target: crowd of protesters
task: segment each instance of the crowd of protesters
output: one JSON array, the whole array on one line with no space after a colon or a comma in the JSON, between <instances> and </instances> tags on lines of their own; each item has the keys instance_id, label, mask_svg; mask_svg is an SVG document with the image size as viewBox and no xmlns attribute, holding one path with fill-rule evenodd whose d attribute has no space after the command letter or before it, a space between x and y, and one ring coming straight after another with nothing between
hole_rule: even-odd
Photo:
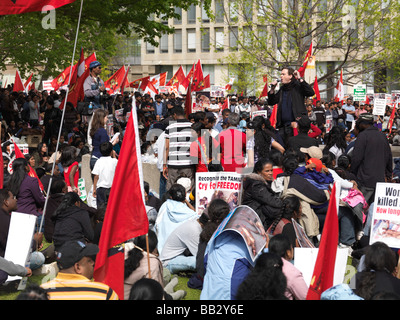
<instances>
[{"instance_id":1,"label":"crowd of protesters","mask_svg":"<svg viewBox=\"0 0 400 320\"><path fill-rule=\"evenodd\" d=\"M293 266L293 248L300 246L294 230L295 222L303 228L311 247L319 247L329 200L329 193L334 182L340 181L343 193L342 202L338 213L339 233L338 247L347 249L358 269L356 287L352 289L345 284L331 288L322 298L327 299L400 299L400 280L396 277L397 251L381 243L369 245L369 234L376 182L399 182L396 161L392 156L390 145L399 145L400 117L396 114L392 130L387 130L391 109L388 105L385 117L373 116L373 105L354 102L351 98L343 102L329 101L313 101L314 90L291 68L282 69L280 89L274 81L267 96L261 98L230 94L226 97L212 98L204 110L192 113L186 110L186 97L169 94L148 95L137 92L108 95L98 77L101 64L90 65L94 72L88 89L87 104L82 107L67 103L63 123L62 119L64 92L47 91L13 92L11 87L0 89L1 135L4 169L4 186L1 193L0 254L1 279L4 287L8 275L26 276L45 273L53 266L59 273L53 281L23 293L21 299L118 299L114 291L104 284L91 282L94 262L114 173L128 120L134 107L137 115L142 157L152 155L156 160L159 189L154 190L145 182L146 207L149 219L150 252L146 252L146 244L143 237L132 239L126 244L124 299L182 299L186 293L181 290L174 291L180 271L189 273L188 287L201 290L201 299L306 299L308 289L301 272ZM233 236L210 240L214 232L231 211L229 203L221 199L214 199L200 217L195 211L195 178L197 172L219 172L236 172L243 175L242 203L256 212L269 239L265 249L255 262L248 262L239 239ZM40 222L46 196L48 203L43 229L35 233L30 268L16 266L4 259L11 211L17 211L36 215ZM82 158L89 154L95 204L82 201L79 196L78 180L82 175ZM42 137L37 147L30 147L24 159L15 159L13 140L23 141L28 134ZM35 171L37 178L29 176L30 167ZM253 116L254 111L265 111L264 115ZM50 192L46 195L50 177L52 181ZM67 288L71 286L77 288L73 293Z\"/></svg>"}]
</instances>

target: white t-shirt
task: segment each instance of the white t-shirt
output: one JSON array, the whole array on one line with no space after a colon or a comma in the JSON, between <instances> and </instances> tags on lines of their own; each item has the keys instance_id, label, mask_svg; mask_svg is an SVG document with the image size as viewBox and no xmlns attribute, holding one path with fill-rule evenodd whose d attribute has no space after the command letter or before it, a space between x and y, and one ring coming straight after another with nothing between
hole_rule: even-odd
<instances>
[{"instance_id":1,"label":"white t-shirt","mask_svg":"<svg viewBox=\"0 0 400 320\"><path fill-rule=\"evenodd\" d=\"M115 172L118 161L116 158L112 158L111 156L105 156L107 157L101 156L96 162L91 174L98 175L99 179L97 183L97 188L111 188L112 185Z\"/></svg>"}]
</instances>

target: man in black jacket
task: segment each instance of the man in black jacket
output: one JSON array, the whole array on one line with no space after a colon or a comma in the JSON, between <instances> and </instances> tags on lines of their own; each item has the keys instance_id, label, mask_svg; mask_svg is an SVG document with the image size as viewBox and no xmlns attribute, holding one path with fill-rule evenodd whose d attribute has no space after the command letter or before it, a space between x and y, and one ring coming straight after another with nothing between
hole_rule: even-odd
<instances>
[{"instance_id":1,"label":"man in black jacket","mask_svg":"<svg viewBox=\"0 0 400 320\"><path fill-rule=\"evenodd\" d=\"M392 155L391 149L387 139L383 133L379 131L378 127L373 126L373 115L369 113L365 113L360 116L356 123L356 127L359 131L352 155L351 166L351 170L356 176L360 184L359 188L368 204L371 204L374 200L375 189L378 182L391 182L393 170Z\"/></svg>"},{"instance_id":2,"label":"man in black jacket","mask_svg":"<svg viewBox=\"0 0 400 320\"><path fill-rule=\"evenodd\" d=\"M313 96L315 93L312 87L302 78L300 76L299 72L289 67L284 67L281 72L281 79L282 85L278 92L275 92L275 88L277 84L277 80L272 82L270 91L268 93L268 104L273 105L278 104L277 118L277 122L276 126L285 143L286 144L289 137L293 136L292 122L293 122L307 112L305 104L305 98L308 97Z\"/></svg>"}]
</instances>

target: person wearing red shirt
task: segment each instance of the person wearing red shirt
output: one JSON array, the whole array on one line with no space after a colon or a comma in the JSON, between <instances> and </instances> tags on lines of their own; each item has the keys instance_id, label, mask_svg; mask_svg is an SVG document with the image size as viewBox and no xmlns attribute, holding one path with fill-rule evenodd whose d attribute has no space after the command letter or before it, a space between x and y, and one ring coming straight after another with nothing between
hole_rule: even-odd
<instances>
[{"instance_id":1,"label":"person wearing red shirt","mask_svg":"<svg viewBox=\"0 0 400 320\"><path fill-rule=\"evenodd\" d=\"M231 112L228 117L228 123L229 127L225 130L221 131L217 138L220 147L219 160L224 170L224 171L235 172L240 171L240 167L241 168L245 167L246 141L246 134L238 129L237 129L240 119L239 114Z\"/></svg>"},{"instance_id":2,"label":"person wearing red shirt","mask_svg":"<svg viewBox=\"0 0 400 320\"><path fill-rule=\"evenodd\" d=\"M208 172L208 165L211 161L216 159L216 151L218 146L218 142L214 139L206 128L204 124L200 122L197 122L192 125L193 135L195 136L196 140L191 143L190 150L190 155L192 162L192 164L196 166L196 172Z\"/></svg>"}]
</instances>

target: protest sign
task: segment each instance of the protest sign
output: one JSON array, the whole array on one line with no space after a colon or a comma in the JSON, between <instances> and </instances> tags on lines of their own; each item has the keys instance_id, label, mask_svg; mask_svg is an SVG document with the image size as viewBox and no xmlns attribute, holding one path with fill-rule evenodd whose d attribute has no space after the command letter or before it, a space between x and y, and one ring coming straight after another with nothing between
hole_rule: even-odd
<instances>
[{"instance_id":1,"label":"protest sign","mask_svg":"<svg viewBox=\"0 0 400 320\"><path fill-rule=\"evenodd\" d=\"M370 244L378 241L386 243L390 248L400 248L400 204L399 200L400 194L400 185L393 183L377 183L376 187L370 234Z\"/></svg>"},{"instance_id":2,"label":"protest sign","mask_svg":"<svg viewBox=\"0 0 400 320\"><path fill-rule=\"evenodd\" d=\"M211 103L210 96L210 92L202 91L200 91L195 93L195 97L194 101L192 98L193 103L193 107L192 112L204 111L210 107Z\"/></svg>"},{"instance_id":3,"label":"protest sign","mask_svg":"<svg viewBox=\"0 0 400 320\"><path fill-rule=\"evenodd\" d=\"M366 99L366 85L364 84L356 84L358 85L354 85L353 90L353 97L354 101L365 101Z\"/></svg>"},{"instance_id":4,"label":"protest sign","mask_svg":"<svg viewBox=\"0 0 400 320\"><path fill-rule=\"evenodd\" d=\"M195 204L196 212L200 215L212 200L218 198L222 199L228 203L231 210L240 205L241 201L242 185L243 179L242 175L232 172L206 172L204 173L196 173L196 202Z\"/></svg>"},{"instance_id":5,"label":"protest sign","mask_svg":"<svg viewBox=\"0 0 400 320\"><path fill-rule=\"evenodd\" d=\"M255 118L253 117L259 116L263 116L264 118L268 118L268 111L266 110L261 110L257 111L252 111L251 116L252 121Z\"/></svg>"},{"instance_id":6,"label":"protest sign","mask_svg":"<svg viewBox=\"0 0 400 320\"><path fill-rule=\"evenodd\" d=\"M225 91L226 93L225 87L221 86L212 85L210 91L210 96L213 97L217 97L215 98L221 97L225 97Z\"/></svg>"},{"instance_id":7,"label":"protest sign","mask_svg":"<svg viewBox=\"0 0 400 320\"><path fill-rule=\"evenodd\" d=\"M87 197L86 187L84 178L79 178L78 183L78 188L80 192L80 197L82 201L86 201Z\"/></svg>"},{"instance_id":8,"label":"protest sign","mask_svg":"<svg viewBox=\"0 0 400 320\"><path fill-rule=\"evenodd\" d=\"M294 250L294 265L298 270L302 272L305 281L308 287L310 285L314 270L314 268L318 254L319 248L303 248L295 247ZM335 268L334 276L333 285L335 285L343 283L344 278L346 270L348 252L348 248L338 248L336 253Z\"/></svg>"},{"instance_id":9,"label":"protest sign","mask_svg":"<svg viewBox=\"0 0 400 320\"><path fill-rule=\"evenodd\" d=\"M380 98L374 97L374 104L373 111L373 115L383 116L385 115L386 107L387 103L386 98Z\"/></svg>"},{"instance_id":10,"label":"protest sign","mask_svg":"<svg viewBox=\"0 0 400 320\"><path fill-rule=\"evenodd\" d=\"M22 266L26 266L28 264L32 241L36 223L37 216L18 212L12 212L7 240L7 244L4 257L5 259ZM9 276L7 280L8 281L18 280L22 278L18 276Z\"/></svg>"},{"instance_id":11,"label":"protest sign","mask_svg":"<svg viewBox=\"0 0 400 320\"><path fill-rule=\"evenodd\" d=\"M17 144L18 148L20 149L23 154L24 155L29 154L29 145L27 144ZM10 144L10 153L11 155L14 151L14 144Z\"/></svg>"}]
</instances>

